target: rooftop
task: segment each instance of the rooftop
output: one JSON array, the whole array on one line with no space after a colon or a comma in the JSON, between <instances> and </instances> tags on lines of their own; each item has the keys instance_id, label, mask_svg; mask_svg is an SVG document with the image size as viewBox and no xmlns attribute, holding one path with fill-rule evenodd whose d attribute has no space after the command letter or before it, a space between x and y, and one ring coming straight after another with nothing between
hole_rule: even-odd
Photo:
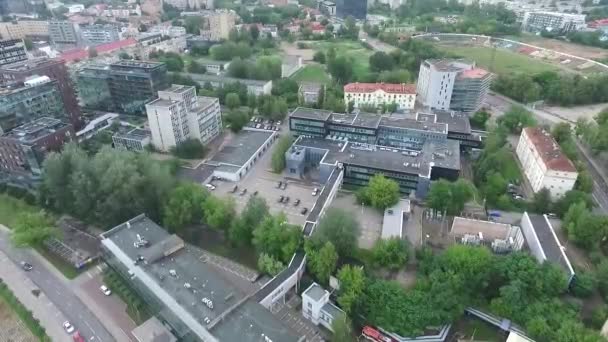
<instances>
[{"instance_id":1,"label":"rooftop","mask_svg":"<svg viewBox=\"0 0 608 342\"><path fill-rule=\"evenodd\" d=\"M429 131L437 133L447 134L448 128L445 123L437 123L433 121L420 121L416 119L408 118L401 118L383 117L380 122L380 126L403 128L419 130L424 131Z\"/></svg>"},{"instance_id":2,"label":"rooftop","mask_svg":"<svg viewBox=\"0 0 608 342\"><path fill-rule=\"evenodd\" d=\"M349 114L333 113L329 118L329 122L332 123L343 124L362 127L368 128L372 128L377 129L380 123L381 119L381 115L367 113Z\"/></svg>"},{"instance_id":3,"label":"rooftop","mask_svg":"<svg viewBox=\"0 0 608 342\"><path fill-rule=\"evenodd\" d=\"M493 222L459 217L455 217L450 230L450 234L457 236L462 236L467 234L478 235L480 232L485 240L506 239L509 235L511 229L511 225L507 224Z\"/></svg>"},{"instance_id":4,"label":"rooftop","mask_svg":"<svg viewBox=\"0 0 608 342\"><path fill-rule=\"evenodd\" d=\"M401 199L397 204L392 207L385 210L384 214L381 238L386 239L393 237L401 238L403 233L403 225L406 220L405 214L409 214L410 210L410 201L406 199Z\"/></svg>"},{"instance_id":5,"label":"rooftop","mask_svg":"<svg viewBox=\"0 0 608 342\"><path fill-rule=\"evenodd\" d=\"M542 251L547 260L558 265L563 268L566 273L570 275L575 273L567 256L564 251L562 246L555 233L553 228L545 215L540 215L530 214L526 212L524 215L528 215L536 236L537 237L542 248Z\"/></svg>"},{"instance_id":6,"label":"rooftop","mask_svg":"<svg viewBox=\"0 0 608 342\"><path fill-rule=\"evenodd\" d=\"M35 144L38 140L56 132L58 130L69 126L69 123L64 123L57 119L48 117L43 117L14 128L2 137L19 140L20 143L25 144Z\"/></svg>"},{"instance_id":7,"label":"rooftop","mask_svg":"<svg viewBox=\"0 0 608 342\"><path fill-rule=\"evenodd\" d=\"M190 77L196 82L203 82L203 83L207 82L228 83L240 83L249 86L264 86L272 81L261 80L245 79L236 78L217 75L207 74L200 74L184 73L182 74Z\"/></svg>"},{"instance_id":8,"label":"rooftop","mask_svg":"<svg viewBox=\"0 0 608 342\"><path fill-rule=\"evenodd\" d=\"M452 132L466 134L471 134L471 128L469 118L467 114L458 112L450 111L445 111L437 110L433 112L436 117L435 121L439 123L443 123L448 125L448 132ZM420 114L418 114L418 118L421 118Z\"/></svg>"},{"instance_id":9,"label":"rooftop","mask_svg":"<svg viewBox=\"0 0 608 342\"><path fill-rule=\"evenodd\" d=\"M102 44L95 46L95 50L96 50L98 54L101 54L114 51L137 44L136 40L132 38L128 39ZM89 58L89 51L83 48L79 48L66 51L59 56L60 59L66 62L73 62L79 60L85 60ZM120 61L123 62L129 62L127 61Z\"/></svg>"},{"instance_id":10,"label":"rooftop","mask_svg":"<svg viewBox=\"0 0 608 342\"><path fill-rule=\"evenodd\" d=\"M18 62L1 66L0 65L0 70L5 71L17 72L20 71L25 71L38 68L38 67L45 66L51 64L55 64L60 63L60 60L47 58L37 58Z\"/></svg>"},{"instance_id":11,"label":"rooftop","mask_svg":"<svg viewBox=\"0 0 608 342\"><path fill-rule=\"evenodd\" d=\"M319 285L315 283L313 283L304 291L304 295L306 295L312 299L316 301L320 301L326 295L327 291Z\"/></svg>"},{"instance_id":12,"label":"rooftop","mask_svg":"<svg viewBox=\"0 0 608 342\"><path fill-rule=\"evenodd\" d=\"M425 61L427 64L431 65L436 69L440 71L447 72L456 72L471 69L475 67L475 62L469 61L462 59L430 59Z\"/></svg>"},{"instance_id":13,"label":"rooftop","mask_svg":"<svg viewBox=\"0 0 608 342\"><path fill-rule=\"evenodd\" d=\"M309 119L323 121L327 121L332 114L332 111L302 107L298 107L290 113L290 118L296 118Z\"/></svg>"},{"instance_id":14,"label":"rooftop","mask_svg":"<svg viewBox=\"0 0 608 342\"><path fill-rule=\"evenodd\" d=\"M387 93L402 94L416 94L416 86L413 84L400 84L378 83L355 83L351 83L344 86L344 92L366 93L370 93L374 92L378 90L382 90Z\"/></svg>"},{"instance_id":15,"label":"rooftop","mask_svg":"<svg viewBox=\"0 0 608 342\"><path fill-rule=\"evenodd\" d=\"M111 64L110 67L115 67L126 68L124 67L132 68L153 69L165 63L159 62L146 61L126 60L121 60Z\"/></svg>"},{"instance_id":16,"label":"rooftop","mask_svg":"<svg viewBox=\"0 0 608 342\"><path fill-rule=\"evenodd\" d=\"M490 74L488 71L480 68L474 68L472 69L463 71L463 72L458 75L459 78L465 78L478 79L483 78Z\"/></svg>"},{"instance_id":17,"label":"rooftop","mask_svg":"<svg viewBox=\"0 0 608 342\"><path fill-rule=\"evenodd\" d=\"M262 333L275 341L296 341L295 335L283 326L272 314L259 304L248 300L255 290L244 291L245 286L236 283L233 275L224 272L208 263L206 253L193 246L183 245L183 241L171 235L144 215L140 215L102 234L102 244L111 252L162 302L179 318L185 330L191 330L204 340L215 340L208 337L211 333L219 341L232 341L231 336L241 336L240 341L257 341ZM157 259L137 261L138 258L149 256L151 252ZM136 242L147 241L147 247L138 247ZM211 301L207 304L203 302L205 298Z\"/></svg>"},{"instance_id":18,"label":"rooftop","mask_svg":"<svg viewBox=\"0 0 608 342\"><path fill-rule=\"evenodd\" d=\"M234 135L233 139L224 145L211 161L220 164L226 164L239 167L243 166L253 155L275 132L249 130L245 129Z\"/></svg>"},{"instance_id":19,"label":"rooftop","mask_svg":"<svg viewBox=\"0 0 608 342\"><path fill-rule=\"evenodd\" d=\"M576 172L576 168L572 162L561 150L557 142L553 138L550 133L539 127L528 127L523 130L522 134L526 134L528 138L535 147L542 159L545 165L548 170L568 172Z\"/></svg>"},{"instance_id":20,"label":"rooftop","mask_svg":"<svg viewBox=\"0 0 608 342\"><path fill-rule=\"evenodd\" d=\"M150 137L152 133L148 130L137 128L135 128L125 133L119 133L115 134L116 137L133 140L137 140L140 141Z\"/></svg>"},{"instance_id":21,"label":"rooftop","mask_svg":"<svg viewBox=\"0 0 608 342\"><path fill-rule=\"evenodd\" d=\"M171 333L157 318L153 316L142 324L133 330L132 333L139 342L175 342L178 340Z\"/></svg>"}]
</instances>

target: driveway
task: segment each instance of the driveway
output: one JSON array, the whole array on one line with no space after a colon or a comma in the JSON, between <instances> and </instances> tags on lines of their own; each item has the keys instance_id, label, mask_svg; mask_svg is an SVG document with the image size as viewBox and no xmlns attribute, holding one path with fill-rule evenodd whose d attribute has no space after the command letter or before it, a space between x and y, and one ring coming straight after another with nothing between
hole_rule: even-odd
<instances>
[{"instance_id":1,"label":"driveway","mask_svg":"<svg viewBox=\"0 0 608 342\"><path fill-rule=\"evenodd\" d=\"M30 272L24 273L31 282L37 286L58 310L56 312L64 315L75 327L87 341L94 342L103 342L116 341L112 335L105 328L100 321L74 293L73 288L67 280L56 275L56 270L51 270L52 266L40 256L29 249L24 249L16 248L11 245L9 233L3 225L0 231L0 251L4 252L13 263L18 266L21 261L27 261L34 266L34 270Z\"/></svg>"}]
</instances>

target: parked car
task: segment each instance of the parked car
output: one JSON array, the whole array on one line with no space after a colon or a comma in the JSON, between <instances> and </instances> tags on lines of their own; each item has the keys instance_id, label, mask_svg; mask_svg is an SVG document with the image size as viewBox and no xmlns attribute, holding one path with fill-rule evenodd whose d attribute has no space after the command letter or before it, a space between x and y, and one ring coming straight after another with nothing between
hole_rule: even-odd
<instances>
[{"instance_id":1,"label":"parked car","mask_svg":"<svg viewBox=\"0 0 608 342\"><path fill-rule=\"evenodd\" d=\"M247 193L247 189L245 187L240 193L241 196L245 195Z\"/></svg>"},{"instance_id":2,"label":"parked car","mask_svg":"<svg viewBox=\"0 0 608 342\"><path fill-rule=\"evenodd\" d=\"M296 199L294 202L294 206L298 206L300 203L301 202L300 199Z\"/></svg>"},{"instance_id":3,"label":"parked car","mask_svg":"<svg viewBox=\"0 0 608 342\"><path fill-rule=\"evenodd\" d=\"M290 197L288 196L287 195L284 199L284 203L286 204L289 203Z\"/></svg>"},{"instance_id":4,"label":"parked car","mask_svg":"<svg viewBox=\"0 0 608 342\"><path fill-rule=\"evenodd\" d=\"M284 201L284 197L285 196L281 195L278 200L279 203L282 203Z\"/></svg>"},{"instance_id":5,"label":"parked car","mask_svg":"<svg viewBox=\"0 0 608 342\"><path fill-rule=\"evenodd\" d=\"M277 189L278 187L280 189L282 186L282 181L279 181L277 185Z\"/></svg>"},{"instance_id":6,"label":"parked car","mask_svg":"<svg viewBox=\"0 0 608 342\"><path fill-rule=\"evenodd\" d=\"M287 186L287 182L283 182L281 188L283 190L285 190Z\"/></svg>"},{"instance_id":7,"label":"parked car","mask_svg":"<svg viewBox=\"0 0 608 342\"><path fill-rule=\"evenodd\" d=\"M300 212L303 216L304 215L308 212L308 209L307 208L303 208Z\"/></svg>"},{"instance_id":8,"label":"parked car","mask_svg":"<svg viewBox=\"0 0 608 342\"><path fill-rule=\"evenodd\" d=\"M34 267L30 264L24 261L23 261L20 263L23 270L27 271L31 271L33 268Z\"/></svg>"},{"instance_id":9,"label":"parked car","mask_svg":"<svg viewBox=\"0 0 608 342\"><path fill-rule=\"evenodd\" d=\"M80 334L78 331L76 331L73 336L73 341L76 342L85 342L85 340Z\"/></svg>"},{"instance_id":10,"label":"parked car","mask_svg":"<svg viewBox=\"0 0 608 342\"><path fill-rule=\"evenodd\" d=\"M216 189L216 188L213 184L207 183L209 184L205 184L205 187L210 190L212 191Z\"/></svg>"},{"instance_id":11,"label":"parked car","mask_svg":"<svg viewBox=\"0 0 608 342\"><path fill-rule=\"evenodd\" d=\"M63 327L65 331L69 334L73 333L75 330L74 326L68 321L66 321L63 323Z\"/></svg>"},{"instance_id":12,"label":"parked car","mask_svg":"<svg viewBox=\"0 0 608 342\"><path fill-rule=\"evenodd\" d=\"M312 196L316 196L318 194L319 190L318 188L314 188L312 192Z\"/></svg>"},{"instance_id":13,"label":"parked car","mask_svg":"<svg viewBox=\"0 0 608 342\"><path fill-rule=\"evenodd\" d=\"M256 191L258 190L254 191L253 196L257 196L258 195L258 191Z\"/></svg>"},{"instance_id":14,"label":"parked car","mask_svg":"<svg viewBox=\"0 0 608 342\"><path fill-rule=\"evenodd\" d=\"M235 185L231 191L231 193L236 193L236 192L238 189L238 185Z\"/></svg>"},{"instance_id":15,"label":"parked car","mask_svg":"<svg viewBox=\"0 0 608 342\"><path fill-rule=\"evenodd\" d=\"M107 296L111 295L112 292L111 291L107 286L103 285L101 285L100 288L101 292L105 295Z\"/></svg>"}]
</instances>

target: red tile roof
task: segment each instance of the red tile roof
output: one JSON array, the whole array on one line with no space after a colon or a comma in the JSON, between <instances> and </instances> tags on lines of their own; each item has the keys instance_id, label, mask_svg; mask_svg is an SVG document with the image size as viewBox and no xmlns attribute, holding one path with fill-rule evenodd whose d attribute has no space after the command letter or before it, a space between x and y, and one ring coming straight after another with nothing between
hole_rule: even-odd
<instances>
[{"instance_id":1,"label":"red tile roof","mask_svg":"<svg viewBox=\"0 0 608 342\"><path fill-rule=\"evenodd\" d=\"M351 83L344 86L344 92L366 93L370 93L374 92L378 90L382 90L387 93L404 94L416 94L416 86L413 84L399 84L377 83Z\"/></svg>"},{"instance_id":2,"label":"red tile roof","mask_svg":"<svg viewBox=\"0 0 608 342\"><path fill-rule=\"evenodd\" d=\"M548 132L541 128L535 127L528 127L523 130L538 152L541 156L547 168L547 169L555 171L572 172L576 172L576 168L572 162L561 150L558 144Z\"/></svg>"},{"instance_id":3,"label":"red tile roof","mask_svg":"<svg viewBox=\"0 0 608 342\"><path fill-rule=\"evenodd\" d=\"M603 18L605 19L601 19L593 21L588 23L588 26L592 28L597 28L603 26L608 26L608 18Z\"/></svg>"},{"instance_id":4,"label":"red tile roof","mask_svg":"<svg viewBox=\"0 0 608 342\"><path fill-rule=\"evenodd\" d=\"M108 53L127 47L137 44L137 41L133 38L129 38L129 39L112 42L99 45L94 47L98 54ZM61 54L60 58L66 62L72 62L76 60L81 60L88 59L89 55L87 49L80 48L78 49L69 50Z\"/></svg>"}]
</instances>

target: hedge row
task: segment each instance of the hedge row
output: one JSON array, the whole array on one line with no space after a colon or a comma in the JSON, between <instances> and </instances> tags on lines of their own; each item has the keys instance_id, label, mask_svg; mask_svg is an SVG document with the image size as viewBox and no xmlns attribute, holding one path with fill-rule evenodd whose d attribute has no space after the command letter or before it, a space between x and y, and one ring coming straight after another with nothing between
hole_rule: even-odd
<instances>
[{"instance_id":1,"label":"hedge row","mask_svg":"<svg viewBox=\"0 0 608 342\"><path fill-rule=\"evenodd\" d=\"M51 341L50 337L46 333L45 329L41 326L39 321L33 317L32 312L27 309L14 295L12 292L0 278L0 297L17 315L20 319L27 327L39 340L44 342Z\"/></svg>"}]
</instances>

